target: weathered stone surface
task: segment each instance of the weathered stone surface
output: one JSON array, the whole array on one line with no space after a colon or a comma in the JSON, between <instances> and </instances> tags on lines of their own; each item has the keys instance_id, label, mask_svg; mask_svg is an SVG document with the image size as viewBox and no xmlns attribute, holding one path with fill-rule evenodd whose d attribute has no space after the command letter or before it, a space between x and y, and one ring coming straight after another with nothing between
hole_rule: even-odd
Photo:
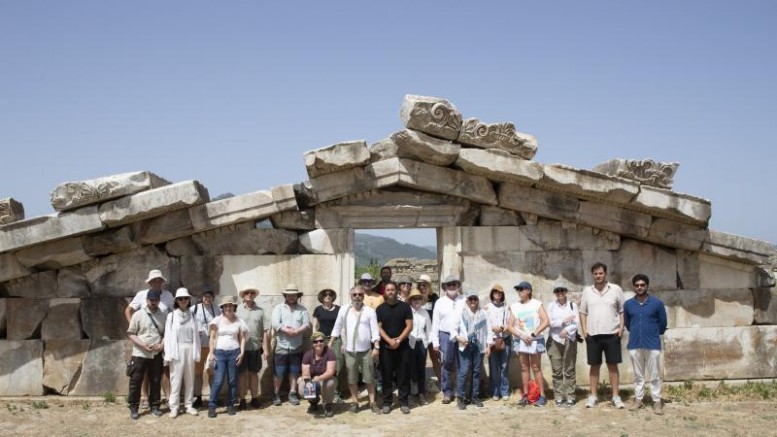
<instances>
[{"instance_id":1,"label":"weathered stone surface","mask_svg":"<svg viewBox=\"0 0 777 437\"><path fill-rule=\"evenodd\" d=\"M703 252L753 264L765 264L769 261L769 256L775 254L775 249L770 243L712 230L709 230L702 248Z\"/></svg>"},{"instance_id":2,"label":"weathered stone surface","mask_svg":"<svg viewBox=\"0 0 777 437\"><path fill-rule=\"evenodd\" d=\"M707 231L698 227L663 218L653 218L648 235L646 239L653 242L673 247L696 251L700 250L707 235Z\"/></svg>"},{"instance_id":3,"label":"weathered stone surface","mask_svg":"<svg viewBox=\"0 0 777 437\"><path fill-rule=\"evenodd\" d=\"M359 140L340 143L305 152L304 157L305 164L309 177L313 178L320 175L354 167L366 165L369 161L370 157L370 153L364 140Z\"/></svg>"},{"instance_id":4,"label":"weathered stone surface","mask_svg":"<svg viewBox=\"0 0 777 437\"><path fill-rule=\"evenodd\" d=\"M124 315L124 311L131 299L118 297L100 297L98 298L92 298L82 299L80 307L80 316L84 333L89 338L93 340L97 339L106 340L110 339L115 340L127 339L127 333L128 323Z\"/></svg>"},{"instance_id":5,"label":"weathered stone surface","mask_svg":"<svg viewBox=\"0 0 777 437\"><path fill-rule=\"evenodd\" d=\"M406 95L400 113L400 117L404 124L407 128L421 131L431 135L450 140L455 140L458 138L462 124L462 118L456 107L448 101L440 98L412 95Z\"/></svg>"},{"instance_id":6,"label":"weathered stone surface","mask_svg":"<svg viewBox=\"0 0 777 437\"><path fill-rule=\"evenodd\" d=\"M45 388L61 395L68 395L82 373L82 363L89 348L90 340L49 340L45 342L45 348L43 354L43 376L42 383Z\"/></svg>"},{"instance_id":7,"label":"weathered stone surface","mask_svg":"<svg viewBox=\"0 0 777 437\"><path fill-rule=\"evenodd\" d=\"M10 281L4 284L9 297L36 298L50 298L57 297L57 271L48 271L46 272L36 273L28 276Z\"/></svg>"},{"instance_id":8,"label":"weathered stone surface","mask_svg":"<svg viewBox=\"0 0 777 437\"><path fill-rule=\"evenodd\" d=\"M339 229L317 229L299 236L299 240L301 248L305 253L316 254L337 254L349 252L353 251L353 241L354 237L352 229L341 228Z\"/></svg>"},{"instance_id":9,"label":"weathered stone surface","mask_svg":"<svg viewBox=\"0 0 777 437\"><path fill-rule=\"evenodd\" d=\"M127 196L101 204L99 208L101 221L107 226L114 227L133 222L147 219L178 210L208 202L209 198L207 189L198 182L193 180L173 184Z\"/></svg>"},{"instance_id":10,"label":"weathered stone surface","mask_svg":"<svg viewBox=\"0 0 777 437\"><path fill-rule=\"evenodd\" d=\"M656 288L650 292L663 301L667 310L668 328L717 327L749 326L753 323L754 309L754 297L749 289L682 290L665 291ZM653 282L651 277L651 289L653 289Z\"/></svg>"},{"instance_id":11,"label":"weathered stone surface","mask_svg":"<svg viewBox=\"0 0 777 437\"><path fill-rule=\"evenodd\" d=\"M3 298L0 298L0 338L7 338L7 305L6 303L7 299Z\"/></svg>"},{"instance_id":12,"label":"weathered stone surface","mask_svg":"<svg viewBox=\"0 0 777 437\"><path fill-rule=\"evenodd\" d=\"M104 202L108 200L156 188L170 184L171 183L148 171L140 171L109 176L85 181L64 183L55 188L50 195L52 207L59 212L83 206Z\"/></svg>"},{"instance_id":13,"label":"weathered stone surface","mask_svg":"<svg viewBox=\"0 0 777 437\"><path fill-rule=\"evenodd\" d=\"M81 322L79 316L81 299L75 298L59 298L50 300L48 310L42 322L41 329L41 339L46 340L78 340L82 339Z\"/></svg>"},{"instance_id":14,"label":"weathered stone surface","mask_svg":"<svg viewBox=\"0 0 777 437\"><path fill-rule=\"evenodd\" d=\"M757 287L767 287L765 288L775 287L777 284L777 277L775 277L777 270L771 271L768 266L755 266L756 281Z\"/></svg>"},{"instance_id":15,"label":"weathered stone surface","mask_svg":"<svg viewBox=\"0 0 777 437\"><path fill-rule=\"evenodd\" d=\"M6 254L0 254L0 283L14 279L26 276L32 273L33 271L19 262L15 254L11 253Z\"/></svg>"},{"instance_id":16,"label":"weathered stone surface","mask_svg":"<svg viewBox=\"0 0 777 437\"><path fill-rule=\"evenodd\" d=\"M525 213L535 214L539 216L551 218L564 221L576 221L581 202L577 198L570 196L558 193L549 192L511 183L501 183L498 188L498 202L500 207Z\"/></svg>"},{"instance_id":17,"label":"weathered stone surface","mask_svg":"<svg viewBox=\"0 0 777 437\"><path fill-rule=\"evenodd\" d=\"M498 252L517 252L563 250L617 250L621 245L619 236L606 232L594 233L592 229L584 227L563 227L561 223L541 222L537 225L511 226L497 227L499 226L460 227L461 239L461 252L469 254L484 254Z\"/></svg>"},{"instance_id":18,"label":"weathered stone surface","mask_svg":"<svg viewBox=\"0 0 777 437\"><path fill-rule=\"evenodd\" d=\"M670 381L717 379L746 379L773 378L777 371L777 332L777 326L753 326L751 327L699 328L681 328L666 330L664 346L665 380Z\"/></svg>"},{"instance_id":19,"label":"weathered stone surface","mask_svg":"<svg viewBox=\"0 0 777 437\"><path fill-rule=\"evenodd\" d=\"M462 148L453 166L472 174L480 175L494 181L509 182L524 185L532 185L543 178L543 168L541 164L512 156L507 152L495 149L486 150Z\"/></svg>"},{"instance_id":20,"label":"weathered stone surface","mask_svg":"<svg viewBox=\"0 0 777 437\"><path fill-rule=\"evenodd\" d=\"M461 145L449 141L436 138L421 132L405 129L391 135L391 139L397 146L397 150L396 155L401 158L408 158L439 166L447 166L454 162L458 156Z\"/></svg>"},{"instance_id":21,"label":"weathered stone surface","mask_svg":"<svg viewBox=\"0 0 777 437\"><path fill-rule=\"evenodd\" d=\"M43 371L43 342L39 340L20 341L0 340L0 354L3 358L0 362L0 392L4 396L39 396L45 394L41 382Z\"/></svg>"},{"instance_id":22,"label":"weathered stone surface","mask_svg":"<svg viewBox=\"0 0 777 437\"><path fill-rule=\"evenodd\" d=\"M80 237L73 237L32 246L19 250L16 254L18 261L28 267L49 270L57 269L81 263L92 259L85 251Z\"/></svg>"},{"instance_id":23,"label":"weathered stone surface","mask_svg":"<svg viewBox=\"0 0 777 437\"><path fill-rule=\"evenodd\" d=\"M310 230L315 229L315 209L304 209L306 210L292 211L286 211L270 216L270 220L274 228L280 229L297 230Z\"/></svg>"},{"instance_id":24,"label":"weathered stone surface","mask_svg":"<svg viewBox=\"0 0 777 437\"><path fill-rule=\"evenodd\" d=\"M124 340L113 341L99 340L93 340L90 344L89 349L83 362L80 377L69 394L77 396L96 396L110 391L116 395L125 396L128 391L128 379L125 374L126 362L131 352L131 347L128 341Z\"/></svg>"},{"instance_id":25,"label":"weathered stone surface","mask_svg":"<svg viewBox=\"0 0 777 437\"><path fill-rule=\"evenodd\" d=\"M3 225L17 221L24 220L24 209L22 203L19 202L12 198L4 198L0 200L0 225Z\"/></svg>"},{"instance_id":26,"label":"weathered stone surface","mask_svg":"<svg viewBox=\"0 0 777 437\"><path fill-rule=\"evenodd\" d=\"M370 163L397 157L398 147L391 138L385 138L369 146L370 156Z\"/></svg>"},{"instance_id":27,"label":"weathered stone surface","mask_svg":"<svg viewBox=\"0 0 777 437\"><path fill-rule=\"evenodd\" d=\"M57 297L70 298L84 298L90 296L90 292L89 285L83 273L83 270L81 266L74 266L72 267L64 268L57 271L56 281L57 293Z\"/></svg>"},{"instance_id":28,"label":"weathered stone surface","mask_svg":"<svg viewBox=\"0 0 777 437\"><path fill-rule=\"evenodd\" d=\"M684 194L677 193L664 189L647 186L642 186L636 197L631 201L631 205L657 216L661 216L696 225L706 227L711 215L711 204L709 200L704 199Z\"/></svg>"},{"instance_id":29,"label":"weathered stone surface","mask_svg":"<svg viewBox=\"0 0 777 437\"><path fill-rule=\"evenodd\" d=\"M457 197L421 192L374 190L331 201L316 207L316 225L320 228L360 228L364 229L436 227L465 225L472 217L473 211L469 201Z\"/></svg>"},{"instance_id":30,"label":"weathered stone surface","mask_svg":"<svg viewBox=\"0 0 777 437\"><path fill-rule=\"evenodd\" d=\"M676 162L657 162L651 159L637 160L616 158L604 162L594 167L593 171L609 175L634 180L644 185L662 188L671 189L674 182L673 178L680 164Z\"/></svg>"},{"instance_id":31,"label":"weathered stone surface","mask_svg":"<svg viewBox=\"0 0 777 437\"><path fill-rule=\"evenodd\" d=\"M476 147L487 149L496 149L505 151L515 156L528 160L532 159L535 155L537 151L537 140L533 135L517 132L513 123L510 122L489 124L480 122L476 117L464 120L458 139L460 143Z\"/></svg>"},{"instance_id":32,"label":"weathered stone surface","mask_svg":"<svg viewBox=\"0 0 777 437\"><path fill-rule=\"evenodd\" d=\"M113 229L107 229L99 233L83 235L81 238L84 251L89 255L94 257L129 251L135 249L140 246L135 242L130 225Z\"/></svg>"},{"instance_id":33,"label":"weathered stone surface","mask_svg":"<svg viewBox=\"0 0 777 437\"><path fill-rule=\"evenodd\" d=\"M154 246L145 246L133 251L107 256L84 265L84 274L92 291L92 296L97 297L111 296L116 297L132 297L139 290L149 288L145 282L150 269L159 269L168 280L166 288L173 291L180 285L180 267L177 259L168 257L164 251Z\"/></svg>"},{"instance_id":34,"label":"weathered stone surface","mask_svg":"<svg viewBox=\"0 0 777 437\"><path fill-rule=\"evenodd\" d=\"M496 205L497 201L492 184L484 177L465 173L460 171L444 168L406 159L381 161L370 165L377 179L383 177L378 175L389 176L393 171L397 171L399 175L398 185L402 186L454 196L489 205Z\"/></svg>"},{"instance_id":35,"label":"weathered stone surface","mask_svg":"<svg viewBox=\"0 0 777 437\"><path fill-rule=\"evenodd\" d=\"M658 290L677 290L677 257L674 250L630 239L623 238L620 247L613 255L613 259L608 271L608 280L618 284L624 289L631 289L631 278L638 273L643 273L649 276L651 289Z\"/></svg>"},{"instance_id":36,"label":"weathered stone surface","mask_svg":"<svg viewBox=\"0 0 777 437\"><path fill-rule=\"evenodd\" d=\"M195 231L188 210L178 210L164 215L140 222L133 223L131 226L137 242L143 245L150 244L157 244L185 236L189 235Z\"/></svg>"},{"instance_id":37,"label":"weathered stone surface","mask_svg":"<svg viewBox=\"0 0 777 437\"><path fill-rule=\"evenodd\" d=\"M201 253L190 237L183 237L167 242L165 246L165 249L168 255L174 257L178 257L186 255L193 255L191 256L201 255Z\"/></svg>"},{"instance_id":38,"label":"weathered stone surface","mask_svg":"<svg viewBox=\"0 0 777 437\"><path fill-rule=\"evenodd\" d=\"M5 252L49 241L101 230L103 226L99 216L97 206L89 206L72 211L37 217L0 226L0 252Z\"/></svg>"},{"instance_id":39,"label":"weathered stone surface","mask_svg":"<svg viewBox=\"0 0 777 437\"><path fill-rule=\"evenodd\" d=\"M7 338L10 340L16 340L39 339L41 324L48 311L49 305L49 299L6 299L7 311Z\"/></svg>"},{"instance_id":40,"label":"weathered stone surface","mask_svg":"<svg viewBox=\"0 0 777 437\"><path fill-rule=\"evenodd\" d=\"M181 264L181 285L187 288L193 296L200 296L206 286L212 288L214 293L218 294L218 289L217 285L223 273L223 264L221 256L182 256L180 260Z\"/></svg>"},{"instance_id":41,"label":"weathered stone surface","mask_svg":"<svg viewBox=\"0 0 777 437\"><path fill-rule=\"evenodd\" d=\"M380 187L382 185L389 185L396 184L399 178L398 174L398 170L390 174L390 179L378 182L373 171L368 172L373 166L388 161L380 161L363 168L359 167L333 173L326 174L309 180L302 184L304 190L309 197L309 206L313 206L320 203ZM391 162L397 162L396 158L387 160Z\"/></svg>"},{"instance_id":42,"label":"weathered stone surface","mask_svg":"<svg viewBox=\"0 0 777 437\"><path fill-rule=\"evenodd\" d=\"M497 207L484 205L480 207L479 222L479 226L520 226L526 224L519 213L501 208Z\"/></svg>"},{"instance_id":43,"label":"weathered stone surface","mask_svg":"<svg viewBox=\"0 0 777 437\"><path fill-rule=\"evenodd\" d=\"M695 253L685 259L685 269L688 274L697 273L699 280L699 289L717 289L754 288L759 286L754 266L741 263L710 255Z\"/></svg>"},{"instance_id":44,"label":"weathered stone surface","mask_svg":"<svg viewBox=\"0 0 777 437\"><path fill-rule=\"evenodd\" d=\"M645 237L648 235L652 221L652 217L646 214L621 208L591 201L581 201L576 221L589 226L606 230L620 234L632 236Z\"/></svg>"},{"instance_id":45,"label":"weathered stone surface","mask_svg":"<svg viewBox=\"0 0 777 437\"><path fill-rule=\"evenodd\" d=\"M208 255L249 255L272 254L288 254L297 252L298 244L298 238L296 232L279 229L256 229L248 224L225 227L192 235L192 240L201 253Z\"/></svg>"},{"instance_id":46,"label":"weathered stone surface","mask_svg":"<svg viewBox=\"0 0 777 437\"><path fill-rule=\"evenodd\" d=\"M600 199L609 203L628 204L639 192L639 184L630 180L607 176L594 172L575 168L559 164L543 165L543 178L539 186L572 194L589 199Z\"/></svg>"},{"instance_id":47,"label":"weathered stone surface","mask_svg":"<svg viewBox=\"0 0 777 437\"><path fill-rule=\"evenodd\" d=\"M246 221L259 220L280 212L297 209L297 203L292 185L281 185L268 190L259 191L212 202L190 209L190 213L194 229L199 231Z\"/></svg>"},{"instance_id":48,"label":"weathered stone surface","mask_svg":"<svg viewBox=\"0 0 777 437\"><path fill-rule=\"evenodd\" d=\"M754 324L773 325L777 325L777 291L772 287L761 287L757 288L753 288L752 290L754 301Z\"/></svg>"}]
</instances>

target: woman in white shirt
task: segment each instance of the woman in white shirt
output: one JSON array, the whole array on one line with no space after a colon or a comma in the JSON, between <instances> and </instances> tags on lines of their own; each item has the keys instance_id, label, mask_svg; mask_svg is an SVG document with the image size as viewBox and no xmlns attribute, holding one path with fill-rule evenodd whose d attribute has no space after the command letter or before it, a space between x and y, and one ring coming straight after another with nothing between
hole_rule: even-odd
<instances>
[{"instance_id":1,"label":"woman in white shirt","mask_svg":"<svg viewBox=\"0 0 777 437\"><path fill-rule=\"evenodd\" d=\"M547 349L551 363L554 395L556 406L573 406L575 402L576 374L575 366L577 353L577 341L578 309L572 302L567 299L567 286L562 282L557 282L553 287L553 292L557 299L549 305L550 333Z\"/></svg>"},{"instance_id":2,"label":"woman in white shirt","mask_svg":"<svg viewBox=\"0 0 777 437\"><path fill-rule=\"evenodd\" d=\"M229 388L229 397L227 401L227 411L229 415L235 415L236 411L235 404L237 397L237 385L238 367L242 360L245 349L248 329L244 322L236 316L237 296L223 296L219 304L222 314L211 321L209 325L210 334L208 364L214 363L214 380L210 395L208 417L215 418L218 395L226 377Z\"/></svg>"},{"instance_id":3,"label":"woman in white shirt","mask_svg":"<svg viewBox=\"0 0 777 437\"><path fill-rule=\"evenodd\" d=\"M185 402L186 414L195 415L199 414L193 406L194 396L194 384L195 362L200 361L200 340L198 332L199 327L190 309L190 301L191 297L186 288L179 288L176 292L174 304L174 310L167 315L164 340L165 360L169 363L170 373L170 388L169 405L171 418L177 417L180 398L181 384L185 385Z\"/></svg>"},{"instance_id":4,"label":"woman in white shirt","mask_svg":"<svg viewBox=\"0 0 777 437\"><path fill-rule=\"evenodd\" d=\"M408 296L409 303L413 314L413 328L409 335L409 342L411 350L411 382L416 384L418 391L418 401L419 405L427 405L428 401L426 397L426 364L427 346L430 340L432 322L428 312L424 307L425 299L418 288L412 288Z\"/></svg>"},{"instance_id":5,"label":"woman in white shirt","mask_svg":"<svg viewBox=\"0 0 777 437\"><path fill-rule=\"evenodd\" d=\"M535 380L539 387L540 395L533 405L544 406L546 402L544 391L544 381L541 368L541 357L545 350L545 343L541 333L548 325L548 316L541 302L532 298L532 287L530 283L524 281L514 287L518 292L520 301L511 305L508 326L514 337L514 350L518 354L521 365L522 385L522 396L519 402L520 407L529 405L528 394L530 378L530 369L534 376Z\"/></svg>"},{"instance_id":6,"label":"woman in white shirt","mask_svg":"<svg viewBox=\"0 0 777 437\"><path fill-rule=\"evenodd\" d=\"M494 342L489 359L489 387L493 400L508 400L510 395L509 374L509 363L512 346L512 338L507 328L507 324L509 316L509 310L505 302L504 288L499 284L493 284L490 293L490 302L485 308L494 338Z\"/></svg>"}]
</instances>

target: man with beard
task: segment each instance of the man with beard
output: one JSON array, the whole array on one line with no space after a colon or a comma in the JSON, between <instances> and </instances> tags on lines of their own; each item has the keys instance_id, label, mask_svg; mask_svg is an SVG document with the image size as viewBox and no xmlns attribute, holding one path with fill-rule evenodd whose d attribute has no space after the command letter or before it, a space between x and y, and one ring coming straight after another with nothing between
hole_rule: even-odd
<instances>
[{"instance_id":1,"label":"man with beard","mask_svg":"<svg viewBox=\"0 0 777 437\"><path fill-rule=\"evenodd\" d=\"M464 297L460 295L461 283L455 276L447 276L441 285L443 296L437 300L433 312L431 337L434 350L441 355L441 374L440 383L443 394L442 404L450 404L453 397L453 392L450 379L450 375L454 368L458 367L458 358L457 347L453 335L458 330L465 302Z\"/></svg>"},{"instance_id":2,"label":"man with beard","mask_svg":"<svg viewBox=\"0 0 777 437\"><path fill-rule=\"evenodd\" d=\"M409 414L410 372L410 348L408 338L413 326L413 314L409 305L397 299L397 286L392 282L386 282L384 290L384 303L377 308L377 320L381 338L379 360L383 378L383 401L382 414L389 414L391 409L393 392L393 383L396 378L400 408L403 414Z\"/></svg>"},{"instance_id":3,"label":"man with beard","mask_svg":"<svg viewBox=\"0 0 777 437\"><path fill-rule=\"evenodd\" d=\"M133 350L129 368L129 392L128 399L131 420L139 419L139 408L142 380L147 377L149 382L149 404L153 415L157 417L161 416L160 401L161 381L163 365L163 338L166 319L166 312L159 308L161 293L156 290L149 290L146 294L146 307L133 313L127 331L130 340L133 345Z\"/></svg>"}]
</instances>

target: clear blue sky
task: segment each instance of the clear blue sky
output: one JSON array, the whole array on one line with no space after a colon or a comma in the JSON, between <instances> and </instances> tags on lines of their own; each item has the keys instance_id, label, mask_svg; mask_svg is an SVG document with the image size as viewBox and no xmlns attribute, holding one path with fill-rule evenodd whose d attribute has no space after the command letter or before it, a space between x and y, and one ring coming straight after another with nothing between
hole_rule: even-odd
<instances>
[{"instance_id":1,"label":"clear blue sky","mask_svg":"<svg viewBox=\"0 0 777 437\"><path fill-rule=\"evenodd\" d=\"M0 1L0 197L13 197L23 203L28 217L51 213L48 194L59 183L136 170L149 170L174 181L197 179L215 196L227 192L239 194L305 180L303 152L345 140L366 139L370 144L402 128L398 113L405 93L447 97L467 116L490 122L513 121L519 130L536 135L539 143L538 161L587 168L613 157L680 161L674 189L713 201L712 229L777 242L777 204L773 189L777 146L777 2L771 1L566 1L552 2L518 1L469 3L406 1L375 2L141 1ZM434 245L434 233L428 231L407 239L417 243Z\"/></svg>"}]
</instances>

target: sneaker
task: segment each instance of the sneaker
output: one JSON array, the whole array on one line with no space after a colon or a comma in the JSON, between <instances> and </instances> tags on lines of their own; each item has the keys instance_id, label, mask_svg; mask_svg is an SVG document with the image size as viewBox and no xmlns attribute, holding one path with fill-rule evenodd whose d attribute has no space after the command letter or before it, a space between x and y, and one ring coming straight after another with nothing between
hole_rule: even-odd
<instances>
[{"instance_id":1,"label":"sneaker","mask_svg":"<svg viewBox=\"0 0 777 437\"><path fill-rule=\"evenodd\" d=\"M410 409L408 405L403 405L400 407L400 411L404 414L408 414L410 413Z\"/></svg>"},{"instance_id":2,"label":"sneaker","mask_svg":"<svg viewBox=\"0 0 777 437\"><path fill-rule=\"evenodd\" d=\"M336 393L334 397L334 403L340 404L345 403L345 400L341 397L339 393Z\"/></svg>"},{"instance_id":3,"label":"sneaker","mask_svg":"<svg viewBox=\"0 0 777 437\"><path fill-rule=\"evenodd\" d=\"M274 393L272 399L272 405L275 406L280 406L282 402L281 401L280 395L278 393Z\"/></svg>"},{"instance_id":4,"label":"sneaker","mask_svg":"<svg viewBox=\"0 0 777 437\"><path fill-rule=\"evenodd\" d=\"M244 399L240 399L238 406L238 409L241 411L245 410L247 405L246 400Z\"/></svg>"},{"instance_id":5,"label":"sneaker","mask_svg":"<svg viewBox=\"0 0 777 437\"><path fill-rule=\"evenodd\" d=\"M158 406L156 407L152 407L151 412L155 417L159 417L163 414L160 408Z\"/></svg>"},{"instance_id":6,"label":"sneaker","mask_svg":"<svg viewBox=\"0 0 777 437\"><path fill-rule=\"evenodd\" d=\"M208 411L208 418L216 418L217 416L216 410L213 408L209 408Z\"/></svg>"},{"instance_id":7,"label":"sneaker","mask_svg":"<svg viewBox=\"0 0 777 437\"><path fill-rule=\"evenodd\" d=\"M236 413L236 409L234 405L231 405L227 407L227 414L231 416L234 416Z\"/></svg>"},{"instance_id":8,"label":"sneaker","mask_svg":"<svg viewBox=\"0 0 777 437\"><path fill-rule=\"evenodd\" d=\"M293 392L291 392L288 397L289 399L289 403L292 405L296 406L300 404L300 402L297 394Z\"/></svg>"},{"instance_id":9,"label":"sneaker","mask_svg":"<svg viewBox=\"0 0 777 437\"><path fill-rule=\"evenodd\" d=\"M259 399L257 398L252 398L250 402L250 406L253 408L257 409L261 408L261 403Z\"/></svg>"},{"instance_id":10,"label":"sneaker","mask_svg":"<svg viewBox=\"0 0 777 437\"><path fill-rule=\"evenodd\" d=\"M324 409L324 417L329 418L333 417L334 416L334 412L332 406L332 404L325 404Z\"/></svg>"},{"instance_id":11,"label":"sneaker","mask_svg":"<svg viewBox=\"0 0 777 437\"><path fill-rule=\"evenodd\" d=\"M442 402L442 404L450 404L452 401L451 397L448 395L444 395Z\"/></svg>"},{"instance_id":12,"label":"sneaker","mask_svg":"<svg viewBox=\"0 0 777 437\"><path fill-rule=\"evenodd\" d=\"M311 403L308 408L307 411L309 413L315 413L319 411L320 411L320 407L318 403Z\"/></svg>"},{"instance_id":13,"label":"sneaker","mask_svg":"<svg viewBox=\"0 0 777 437\"><path fill-rule=\"evenodd\" d=\"M629 406L629 411L635 411L643 408L645 406L644 405L643 401L639 399L635 399L633 403Z\"/></svg>"},{"instance_id":14,"label":"sneaker","mask_svg":"<svg viewBox=\"0 0 777 437\"><path fill-rule=\"evenodd\" d=\"M528 399L524 394L519 401L518 404L518 406L524 407L528 405Z\"/></svg>"},{"instance_id":15,"label":"sneaker","mask_svg":"<svg viewBox=\"0 0 777 437\"><path fill-rule=\"evenodd\" d=\"M612 403L614 407L618 409L622 409L625 408L625 404L623 402L620 396L613 396L612 399Z\"/></svg>"},{"instance_id":16,"label":"sneaker","mask_svg":"<svg viewBox=\"0 0 777 437\"><path fill-rule=\"evenodd\" d=\"M140 402L140 408L143 409L149 409L149 404L148 399L142 399Z\"/></svg>"},{"instance_id":17,"label":"sneaker","mask_svg":"<svg viewBox=\"0 0 777 437\"><path fill-rule=\"evenodd\" d=\"M546 405L547 401L545 397L544 396L540 396L534 405L540 407Z\"/></svg>"},{"instance_id":18,"label":"sneaker","mask_svg":"<svg viewBox=\"0 0 777 437\"><path fill-rule=\"evenodd\" d=\"M592 395L589 395L585 404L586 409L587 408L592 408L596 406L597 400L596 396Z\"/></svg>"},{"instance_id":19,"label":"sneaker","mask_svg":"<svg viewBox=\"0 0 777 437\"><path fill-rule=\"evenodd\" d=\"M177 408L172 408L169 414L169 417L172 419L176 418L178 415L178 410Z\"/></svg>"},{"instance_id":20,"label":"sneaker","mask_svg":"<svg viewBox=\"0 0 777 437\"><path fill-rule=\"evenodd\" d=\"M478 398L475 398L473 405L480 408L484 407L484 405L482 401Z\"/></svg>"},{"instance_id":21,"label":"sneaker","mask_svg":"<svg viewBox=\"0 0 777 437\"><path fill-rule=\"evenodd\" d=\"M662 400L660 400L653 403L653 410L654 414L658 415L662 415L665 413L664 412L663 408L664 404Z\"/></svg>"},{"instance_id":22,"label":"sneaker","mask_svg":"<svg viewBox=\"0 0 777 437\"><path fill-rule=\"evenodd\" d=\"M457 408L460 410L466 410L466 403L462 401L464 400L459 399L459 400L457 403Z\"/></svg>"},{"instance_id":23,"label":"sneaker","mask_svg":"<svg viewBox=\"0 0 777 437\"><path fill-rule=\"evenodd\" d=\"M497 395L493 396L492 395L492 400L495 401L499 401L501 399L500 396L495 396Z\"/></svg>"},{"instance_id":24,"label":"sneaker","mask_svg":"<svg viewBox=\"0 0 777 437\"><path fill-rule=\"evenodd\" d=\"M429 404L429 402L425 394L419 394L418 397L418 404L424 406Z\"/></svg>"},{"instance_id":25,"label":"sneaker","mask_svg":"<svg viewBox=\"0 0 777 437\"><path fill-rule=\"evenodd\" d=\"M509 402L511 397L509 396L511 395L506 395L502 396L501 400L507 402Z\"/></svg>"},{"instance_id":26,"label":"sneaker","mask_svg":"<svg viewBox=\"0 0 777 437\"><path fill-rule=\"evenodd\" d=\"M388 405L384 405L381 410L381 413L384 414L389 414L391 410L391 407Z\"/></svg>"},{"instance_id":27,"label":"sneaker","mask_svg":"<svg viewBox=\"0 0 777 437\"><path fill-rule=\"evenodd\" d=\"M190 407L185 410L187 415L188 414L194 416L198 416L198 410L193 407Z\"/></svg>"},{"instance_id":28,"label":"sneaker","mask_svg":"<svg viewBox=\"0 0 777 437\"><path fill-rule=\"evenodd\" d=\"M564 406L564 402L562 398L561 400L560 398L555 400L555 405L556 407L560 407Z\"/></svg>"},{"instance_id":29,"label":"sneaker","mask_svg":"<svg viewBox=\"0 0 777 437\"><path fill-rule=\"evenodd\" d=\"M566 405L567 407L571 407L575 406L576 402L575 399L571 398L569 398L568 400L567 398Z\"/></svg>"},{"instance_id":30,"label":"sneaker","mask_svg":"<svg viewBox=\"0 0 777 437\"><path fill-rule=\"evenodd\" d=\"M380 408L376 403L371 403L370 406L371 412L375 414L381 414L382 412Z\"/></svg>"},{"instance_id":31,"label":"sneaker","mask_svg":"<svg viewBox=\"0 0 777 437\"><path fill-rule=\"evenodd\" d=\"M355 414L358 413L359 409L359 404L355 402L351 404L352 405L348 408L348 412L351 413Z\"/></svg>"},{"instance_id":32,"label":"sneaker","mask_svg":"<svg viewBox=\"0 0 777 437\"><path fill-rule=\"evenodd\" d=\"M200 396L196 396L194 401L191 407L198 408L202 407L202 397Z\"/></svg>"},{"instance_id":33,"label":"sneaker","mask_svg":"<svg viewBox=\"0 0 777 437\"><path fill-rule=\"evenodd\" d=\"M131 408L130 411L130 416L131 420L137 420L139 417L138 409L136 408Z\"/></svg>"}]
</instances>

